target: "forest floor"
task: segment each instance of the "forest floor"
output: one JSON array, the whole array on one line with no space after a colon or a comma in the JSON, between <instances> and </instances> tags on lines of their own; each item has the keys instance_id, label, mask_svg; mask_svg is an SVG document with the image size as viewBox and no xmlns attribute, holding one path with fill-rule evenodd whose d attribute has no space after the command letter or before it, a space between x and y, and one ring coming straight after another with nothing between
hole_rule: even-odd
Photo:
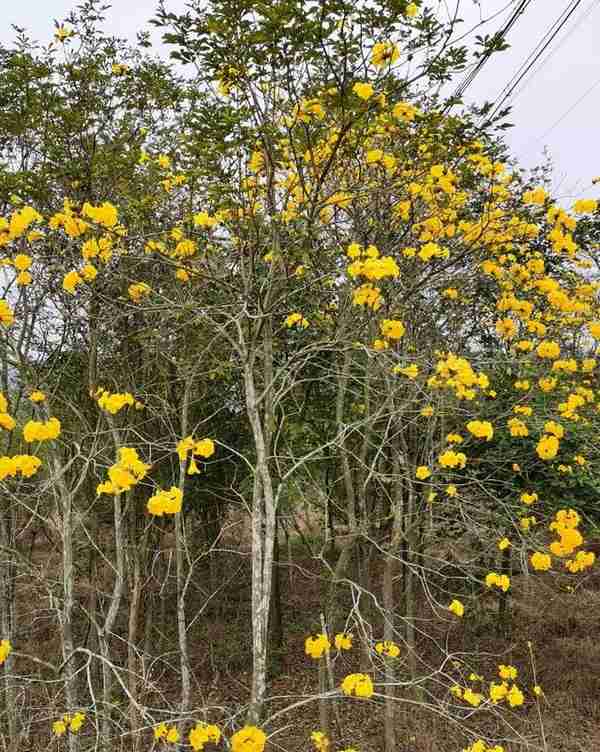
<instances>
[{"instance_id":1,"label":"forest floor","mask_svg":"<svg viewBox=\"0 0 600 752\"><path fill-rule=\"evenodd\" d=\"M397 752L460 752L475 739L464 732L466 727L503 746L506 752L600 752L600 572L597 567L589 576L578 580L542 574L528 579L513 574L508 622L498 629L498 602L486 592L464 595L465 615L460 620L449 614L442 604L435 608L417 592L417 650L419 675L429 674L420 699L407 690L397 692ZM218 708L226 709L226 717L237 711L236 723L243 723L252 672L249 558L246 551L231 547L216 554L210 571L198 570L198 585L189 601L190 642L194 708L211 708L202 720L218 723L224 719ZM309 752L311 731L320 730L318 664L303 652L306 636L320 632L320 616L323 593L323 563L295 553L293 565L281 561L282 640L280 649L273 650L265 728L270 735L270 752ZM333 752L351 747L361 752L378 752L383 749L383 701L377 695L371 700L329 700L333 720L336 706L340 724L332 720ZM165 707L165 698L175 708L179 691L175 599L172 592L162 613L157 649L166 658L150 662L158 668L150 677L162 692L140 698L150 707ZM498 681L497 665L510 663L519 669L518 685L525 691L526 703L519 708L490 708L487 703L476 709L454 699L447 690L452 683L486 691L489 681ZM22 641L22 652L60 659L60 643L51 608L44 617L32 592L23 610L37 609L35 624ZM367 669L375 676L375 692L383 692L381 666L366 665L355 618L347 621L355 637L352 651L331 653L334 684L337 688L345 675ZM382 638L381 617L367 600L346 587L339 590L342 614L360 613L374 628L363 634L371 645ZM396 680L409 684L409 666L404 650L394 665ZM127 636L127 602L123 603L117 632ZM381 573L374 567L372 590L381 599ZM40 722L40 741L49 731L47 710ZM50 569L61 566L47 550L46 564ZM485 678L481 685L468 680L471 671ZM532 689L537 682L544 694L536 703ZM115 700L124 711L127 703L124 695ZM124 646L118 661L127 665ZM87 594L83 591L77 595L85 605ZM531 654L534 658L536 675L534 680ZM414 702L423 698L428 708Z\"/></svg>"},{"instance_id":2,"label":"forest floor","mask_svg":"<svg viewBox=\"0 0 600 752\"><path fill-rule=\"evenodd\" d=\"M486 596L465 601L466 615L459 621L438 609L435 614L423 598L418 609L417 653L420 661L419 672L431 671L432 679L424 684L424 700L446 698L455 719L461 715L460 704L447 693L448 677L463 686L479 687L467 678L472 671L484 677L481 688L485 693L489 681L498 681L497 664L512 664L520 670L517 682L526 694L526 704L513 710L503 705L499 713L511 726L499 723L498 714L482 708L476 711L465 703L462 715L466 726L504 745L505 752L528 749L549 752L600 752L600 574L596 573L581 581L564 578L563 582L541 575L526 583L520 575L513 576L509 622L498 630L497 601ZM296 701L318 693L318 663L304 653L304 638L319 631L321 592L318 561L295 561L292 567L281 565L283 644L274 657L267 717ZM195 658L194 676L212 675L211 702L236 707L247 701L251 672L248 596L247 586L242 599L235 595L228 599L232 612L204 622ZM465 735L460 723L414 705L414 694L400 694L397 707L398 752L459 752L474 740ZM383 710L381 698L370 701L345 699L337 703L341 728L332 720L336 751L351 747L364 752L383 749ZM318 703L315 699L279 716L271 729L282 729L272 738L273 748L293 751L310 749L310 732L320 728ZM349 652L331 654L336 686L346 674L361 670L360 640L355 628L355 647ZM395 673L400 682L409 680L407 662L400 654ZM445 663L443 683L435 672L449 652L453 658ZM537 703L532 688L537 682L544 694ZM356 604L348 593L344 605L349 613ZM382 639L375 630L367 636L372 640ZM509 741L520 737L527 745ZM532 654L535 662L535 681L533 675ZM375 573L374 587L380 589Z\"/></svg>"}]
</instances>

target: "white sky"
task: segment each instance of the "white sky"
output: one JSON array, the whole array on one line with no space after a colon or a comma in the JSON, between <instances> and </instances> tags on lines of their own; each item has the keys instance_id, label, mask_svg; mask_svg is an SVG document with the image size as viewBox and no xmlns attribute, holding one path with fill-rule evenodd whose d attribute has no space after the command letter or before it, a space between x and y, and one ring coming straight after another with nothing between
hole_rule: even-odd
<instances>
[{"instance_id":1,"label":"white sky","mask_svg":"<svg viewBox=\"0 0 600 752\"><path fill-rule=\"evenodd\" d=\"M591 189L592 178L600 175L600 142L598 124L600 97L600 0L581 0L580 6L526 79L526 85L513 101L513 113L509 120L516 126L507 133L508 143L523 166L530 167L542 161L544 146L548 147L555 163L554 187L566 203L572 195L599 195L600 189ZM479 102L496 98L548 29L572 0L532 0L529 7L508 36L511 49L494 57L483 69L466 94L466 101ZM25 26L34 38L46 43L53 35L53 18L63 19L75 5L75 0L0 0L3 22L0 28L0 43L8 44L13 36L11 24ZM113 0L108 16L107 31L133 40L137 30L144 27L155 8L155 0ZM487 18L510 3L514 8L515 0L460 0L465 32L481 17ZM493 33L512 8L510 8L475 33ZM184 10L186 0L166 0L167 8L176 11ZM444 0L440 5L455 8L457 0Z\"/></svg>"}]
</instances>

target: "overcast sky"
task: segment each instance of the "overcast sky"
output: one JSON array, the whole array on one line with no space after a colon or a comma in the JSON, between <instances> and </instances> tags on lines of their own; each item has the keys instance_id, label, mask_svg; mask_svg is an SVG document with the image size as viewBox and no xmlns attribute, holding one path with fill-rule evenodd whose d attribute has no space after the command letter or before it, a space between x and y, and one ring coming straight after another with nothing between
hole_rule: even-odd
<instances>
[{"instance_id":1,"label":"overcast sky","mask_svg":"<svg viewBox=\"0 0 600 752\"><path fill-rule=\"evenodd\" d=\"M592 179L600 175L600 130L598 125L600 106L600 0L581 0L576 11L521 85L521 89L511 101L514 106L510 121L516 125L508 134L509 145L524 167L533 166L541 161L545 145L555 161L554 187L567 203L571 195L599 195L600 188L591 188ZM509 34L510 49L488 62L465 95L467 101L495 100L550 27L575 0L531 0L529 7ZM61 19L75 6L75 0L0 0L3 16L0 32L0 43L9 43L13 34L11 24L26 26L39 41L48 41L53 33L53 18ZM131 39L153 13L156 0L113 0L107 27L110 32ZM461 16L466 20L465 31L478 21L492 16L503 8L503 12L475 33L493 33L516 5L516 0L461 0ZM168 8L177 11L185 8L185 0L165 0ZM447 4L454 8L457 0L447 0Z\"/></svg>"}]
</instances>

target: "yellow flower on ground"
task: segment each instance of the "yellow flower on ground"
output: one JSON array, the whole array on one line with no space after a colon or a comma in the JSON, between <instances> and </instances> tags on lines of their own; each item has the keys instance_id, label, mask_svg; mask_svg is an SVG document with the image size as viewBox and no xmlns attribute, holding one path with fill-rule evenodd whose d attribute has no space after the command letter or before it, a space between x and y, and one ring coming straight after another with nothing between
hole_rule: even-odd
<instances>
[{"instance_id":1,"label":"yellow flower on ground","mask_svg":"<svg viewBox=\"0 0 600 752\"><path fill-rule=\"evenodd\" d=\"M348 696L354 696L365 699L370 698L374 692L373 684L371 678L365 674L358 673L356 674L351 674L345 677L341 685L341 688L344 694Z\"/></svg>"},{"instance_id":2,"label":"yellow flower on ground","mask_svg":"<svg viewBox=\"0 0 600 752\"><path fill-rule=\"evenodd\" d=\"M431 470L426 466L420 466L416 468L415 475L417 479L421 480L425 480L431 476Z\"/></svg>"},{"instance_id":3,"label":"yellow flower on ground","mask_svg":"<svg viewBox=\"0 0 600 752\"><path fill-rule=\"evenodd\" d=\"M454 598L448 607L449 611L459 617L462 617L464 614L464 606L462 602Z\"/></svg>"},{"instance_id":4,"label":"yellow flower on ground","mask_svg":"<svg viewBox=\"0 0 600 752\"><path fill-rule=\"evenodd\" d=\"M432 417L434 413L434 409L431 405L427 405L421 409L420 414L423 417L428 417L426 418Z\"/></svg>"},{"instance_id":5,"label":"yellow flower on ground","mask_svg":"<svg viewBox=\"0 0 600 752\"><path fill-rule=\"evenodd\" d=\"M511 544L508 538L505 537L498 541L498 550L502 551L506 550Z\"/></svg>"}]
</instances>

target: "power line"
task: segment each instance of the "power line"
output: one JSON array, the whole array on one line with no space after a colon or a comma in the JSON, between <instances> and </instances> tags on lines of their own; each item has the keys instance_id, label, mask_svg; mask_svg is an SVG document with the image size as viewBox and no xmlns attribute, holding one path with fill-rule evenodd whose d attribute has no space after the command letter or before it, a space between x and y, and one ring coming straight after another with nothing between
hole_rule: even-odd
<instances>
[{"instance_id":1,"label":"power line","mask_svg":"<svg viewBox=\"0 0 600 752\"><path fill-rule=\"evenodd\" d=\"M529 145L534 145L541 142L557 127L570 115L579 104L587 98L596 87L600 85L600 77L582 94L556 122L552 124L550 128L542 134L543 135Z\"/></svg>"},{"instance_id":2,"label":"power line","mask_svg":"<svg viewBox=\"0 0 600 752\"><path fill-rule=\"evenodd\" d=\"M583 0L571 0L570 4L565 8L547 32L543 36L534 49L528 56L508 83L501 92L492 108L486 114L486 119L490 119L499 112L502 107L510 98L518 85L537 62L575 12Z\"/></svg>"},{"instance_id":3,"label":"power line","mask_svg":"<svg viewBox=\"0 0 600 752\"><path fill-rule=\"evenodd\" d=\"M458 86L451 99L460 99L482 69L486 63L494 53L493 47L489 47L481 56L478 62L473 69ZM505 24L493 37L499 41L504 40L517 21L527 8L531 4L532 0L520 0L518 7L513 12Z\"/></svg>"},{"instance_id":4,"label":"power line","mask_svg":"<svg viewBox=\"0 0 600 752\"><path fill-rule=\"evenodd\" d=\"M592 2L588 8L571 29L549 53L544 59L540 65L525 82L523 86L519 90L513 97L513 102L522 94L536 76L556 53L561 49L563 45L600 4L600 0L592 0Z\"/></svg>"}]
</instances>

